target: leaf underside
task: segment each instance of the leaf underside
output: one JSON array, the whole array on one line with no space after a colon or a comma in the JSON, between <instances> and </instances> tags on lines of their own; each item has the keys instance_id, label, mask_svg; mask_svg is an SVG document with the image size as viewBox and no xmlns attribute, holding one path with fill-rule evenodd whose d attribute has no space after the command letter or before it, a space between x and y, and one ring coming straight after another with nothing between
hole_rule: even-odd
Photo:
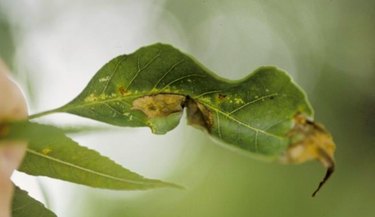
<instances>
[{"instance_id":1,"label":"leaf underside","mask_svg":"<svg viewBox=\"0 0 375 217\"><path fill-rule=\"evenodd\" d=\"M285 72L274 67L261 67L242 80L231 81L218 77L192 58L169 45L161 44L156 44L144 47L131 54L118 56L103 66L94 76L83 91L73 100L64 106L44 113L65 112L120 126L139 127L148 126L155 134L164 134L177 126L183 111L186 107L189 124L204 130L214 137L228 145L265 158L276 159L288 163L298 163L312 159L320 160L325 166L332 169L334 165L333 160L334 144L328 132L311 121L313 117L313 111L304 93L290 78Z\"/></svg>"}]
</instances>

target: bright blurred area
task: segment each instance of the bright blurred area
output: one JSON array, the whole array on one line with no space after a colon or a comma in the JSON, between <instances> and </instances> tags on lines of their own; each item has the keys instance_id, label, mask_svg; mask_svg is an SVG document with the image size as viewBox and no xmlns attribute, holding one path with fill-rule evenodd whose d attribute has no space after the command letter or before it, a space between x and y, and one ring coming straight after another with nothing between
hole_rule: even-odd
<instances>
[{"instance_id":1,"label":"bright blurred area","mask_svg":"<svg viewBox=\"0 0 375 217\"><path fill-rule=\"evenodd\" d=\"M118 0L97 1L87 0L64 1L56 0L0 0L0 55L10 67L28 99L31 113L58 107L73 99L102 65L119 54L130 53L143 46L158 42L168 43L190 54L220 76L239 80L261 65L275 65L289 72L296 82L304 88L315 110L316 120L324 123L333 135L337 145L336 159L337 171L315 198L309 197L326 171L317 162L288 166L260 161L237 153L218 145L203 133L186 125L184 120L178 128L164 136L152 135L149 129L115 128L106 131L73 136L83 145L96 149L128 168L147 177L167 180L185 186L186 190L162 189L146 191L110 191L90 188L47 178L23 178L27 175L17 174L16 181L21 187L33 192L61 217L75 216L100 217L106 216L117 217L221 217L270 216L371 217L375 215L375 0L317 0L313 1L287 0L189 0L132 1ZM99 123L70 115L59 114L42 119L46 122L60 124L82 124L99 125Z\"/></svg>"}]
</instances>

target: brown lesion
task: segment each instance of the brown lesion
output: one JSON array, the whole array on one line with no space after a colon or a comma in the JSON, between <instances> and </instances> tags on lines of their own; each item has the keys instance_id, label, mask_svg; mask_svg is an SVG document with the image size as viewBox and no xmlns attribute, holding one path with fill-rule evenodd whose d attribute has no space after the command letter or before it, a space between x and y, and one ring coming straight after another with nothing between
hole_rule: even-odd
<instances>
[{"instance_id":1,"label":"brown lesion","mask_svg":"<svg viewBox=\"0 0 375 217\"><path fill-rule=\"evenodd\" d=\"M118 92L123 96L127 95L127 92L124 86L122 86L118 88Z\"/></svg>"},{"instance_id":2,"label":"brown lesion","mask_svg":"<svg viewBox=\"0 0 375 217\"><path fill-rule=\"evenodd\" d=\"M188 97L186 101L188 123L193 126L197 127L202 128L210 132L213 125L213 119L212 112L206 107L192 98Z\"/></svg>"},{"instance_id":3,"label":"brown lesion","mask_svg":"<svg viewBox=\"0 0 375 217\"><path fill-rule=\"evenodd\" d=\"M187 118L190 125L204 129L210 132L213 125L213 119L212 112L205 106L190 97L176 94L157 94L153 95L149 95L138 98L133 101L132 105L132 109L142 111L149 119L160 117L165 117L173 113L182 112L185 107L187 108Z\"/></svg>"},{"instance_id":4,"label":"brown lesion","mask_svg":"<svg viewBox=\"0 0 375 217\"><path fill-rule=\"evenodd\" d=\"M313 122L309 120L302 114L297 114L294 118L294 126L288 134L291 143L288 148L286 152L280 159L283 163L300 163L311 160L318 160L328 169L324 178L320 183L317 189L314 191L313 196L315 196L320 189L332 174L334 171L335 166L334 159L335 145L331 136L325 129L322 125Z\"/></svg>"},{"instance_id":5,"label":"brown lesion","mask_svg":"<svg viewBox=\"0 0 375 217\"><path fill-rule=\"evenodd\" d=\"M157 94L155 95L149 95L138 98L133 101L132 105L133 105L132 109L135 110L139 110L143 112L148 118L165 117L173 113L180 112L182 112L184 103L186 98L185 96L174 94Z\"/></svg>"},{"instance_id":6,"label":"brown lesion","mask_svg":"<svg viewBox=\"0 0 375 217\"><path fill-rule=\"evenodd\" d=\"M223 94L218 94L217 96L219 100L223 100L227 98L227 95Z\"/></svg>"}]
</instances>

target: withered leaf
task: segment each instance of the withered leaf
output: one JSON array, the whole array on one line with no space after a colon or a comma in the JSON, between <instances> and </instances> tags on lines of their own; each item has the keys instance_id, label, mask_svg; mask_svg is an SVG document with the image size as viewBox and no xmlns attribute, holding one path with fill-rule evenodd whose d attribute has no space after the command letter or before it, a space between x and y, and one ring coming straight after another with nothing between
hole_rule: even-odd
<instances>
[{"instance_id":1,"label":"withered leaf","mask_svg":"<svg viewBox=\"0 0 375 217\"><path fill-rule=\"evenodd\" d=\"M334 159L335 145L331 136L322 126L306 119L303 115L298 114L294 119L294 127L289 131L288 136L291 141L286 152L280 157L281 162L288 163L301 163L305 162L309 160L317 160L321 162L327 169L326 175L316 190L313 194L314 197L316 194L331 175L334 171L335 166Z\"/></svg>"}]
</instances>

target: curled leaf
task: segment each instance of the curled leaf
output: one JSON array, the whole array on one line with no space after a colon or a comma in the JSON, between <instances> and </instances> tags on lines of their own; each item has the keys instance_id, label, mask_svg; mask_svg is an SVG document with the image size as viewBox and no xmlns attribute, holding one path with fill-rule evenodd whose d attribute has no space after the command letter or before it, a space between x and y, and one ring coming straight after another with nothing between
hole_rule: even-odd
<instances>
[{"instance_id":1,"label":"curled leaf","mask_svg":"<svg viewBox=\"0 0 375 217\"><path fill-rule=\"evenodd\" d=\"M320 183L317 189L314 191L313 196L317 195L316 194L328 179L334 171L335 166L334 159L335 145L331 136L322 126L306 119L305 116L298 114L294 119L295 123L293 128L288 134L290 140L290 144L286 152L280 158L281 161L285 163L301 163L305 162L309 160L317 160L321 162L327 169L326 175Z\"/></svg>"},{"instance_id":2,"label":"curled leaf","mask_svg":"<svg viewBox=\"0 0 375 217\"><path fill-rule=\"evenodd\" d=\"M119 126L140 127L146 126L150 127L153 133L164 134L177 126L183 111L186 107L188 123L207 132L212 136L232 147L266 158L276 160L282 158L285 163L296 163L314 159L319 160L329 167L334 164L328 160L333 158L333 152L326 149L326 145L320 145L319 142L329 143L329 137L327 133L322 133L322 127L309 121L313 115L312 109L304 93L291 79L286 73L275 67L261 67L242 80L232 81L220 78L208 70L195 60L169 45L161 44L144 47L129 55L122 55L115 58L101 68L91 80L83 91L71 102L59 108L31 116L33 118L55 112L65 112ZM311 151L305 151L295 154L301 146ZM304 122L298 123L296 116L304 117ZM310 145L299 145L311 143L320 148L310 148Z\"/></svg>"}]
</instances>

